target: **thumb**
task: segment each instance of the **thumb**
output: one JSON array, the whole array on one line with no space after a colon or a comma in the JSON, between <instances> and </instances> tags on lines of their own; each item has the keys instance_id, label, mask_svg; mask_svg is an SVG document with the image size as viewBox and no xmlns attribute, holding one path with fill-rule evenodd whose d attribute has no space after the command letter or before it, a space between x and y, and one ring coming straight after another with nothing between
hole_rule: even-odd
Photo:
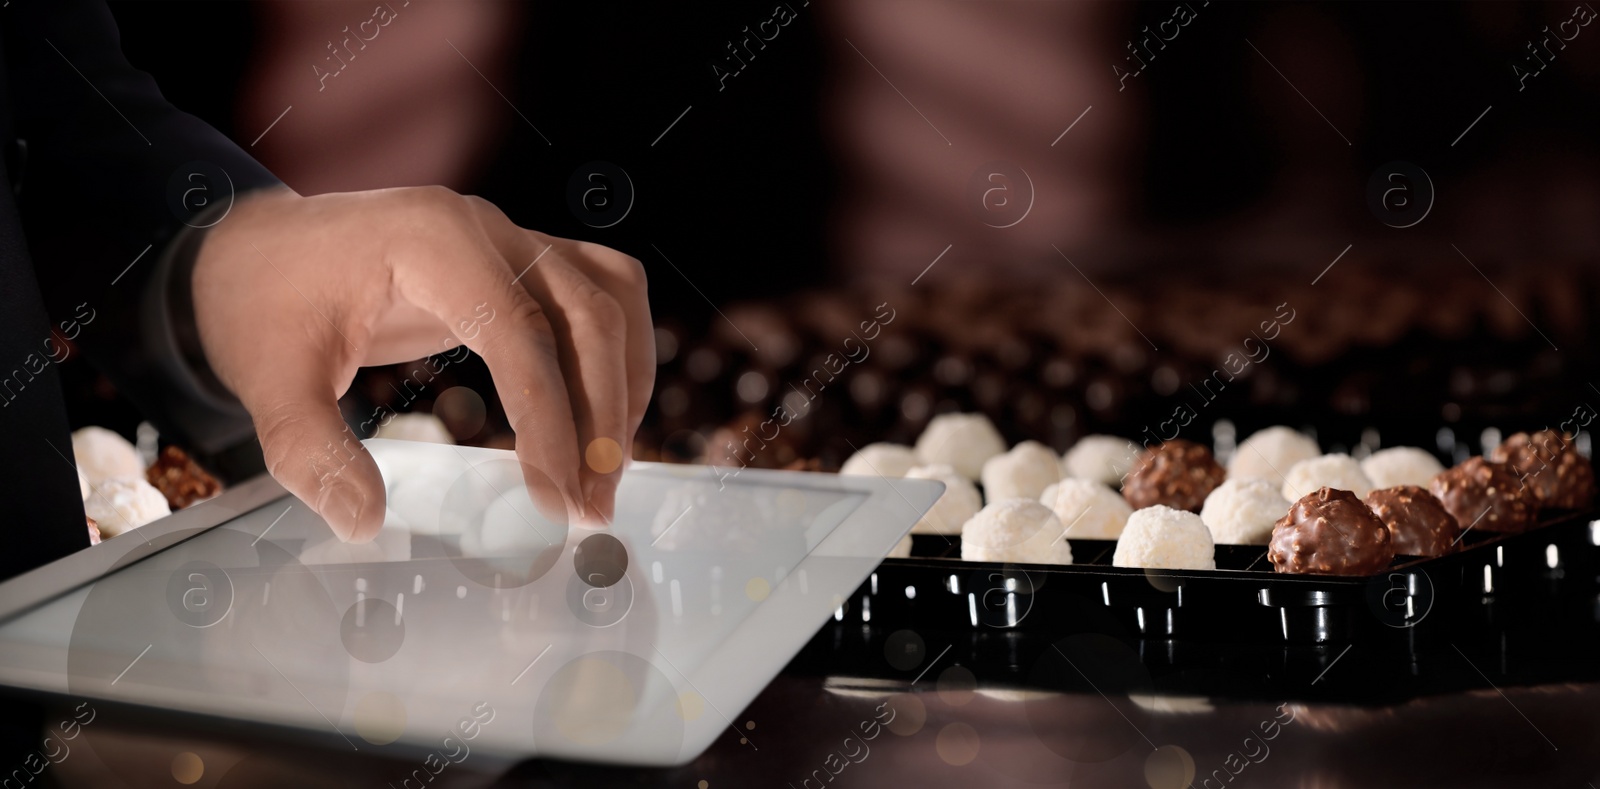
<instances>
[{"instance_id":1,"label":"thumb","mask_svg":"<svg viewBox=\"0 0 1600 789\"><path fill-rule=\"evenodd\" d=\"M369 452L349 428L326 388L307 383L297 385L278 379L270 391L257 393L244 404L252 414L269 472L281 485L320 515L342 541L363 543L374 539L384 523L386 497L381 474Z\"/></svg>"}]
</instances>

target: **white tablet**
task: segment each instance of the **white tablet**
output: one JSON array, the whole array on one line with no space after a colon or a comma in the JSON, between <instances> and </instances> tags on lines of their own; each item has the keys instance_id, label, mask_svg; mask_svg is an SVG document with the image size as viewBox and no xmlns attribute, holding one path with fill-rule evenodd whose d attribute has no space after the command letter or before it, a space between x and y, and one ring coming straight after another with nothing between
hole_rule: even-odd
<instances>
[{"instance_id":1,"label":"white tablet","mask_svg":"<svg viewBox=\"0 0 1600 789\"><path fill-rule=\"evenodd\" d=\"M515 455L507 451L376 440L367 443L388 481L389 511L382 535L367 545L340 544L323 521L265 476L207 502L0 585L0 685L290 727L324 736L337 747L414 746L442 763L469 749L511 758L543 756L637 765L674 765L692 760L728 727L744 733L736 716L782 668L942 493L938 482L638 463L623 475L614 524L601 531L545 518L530 502Z\"/></svg>"}]
</instances>

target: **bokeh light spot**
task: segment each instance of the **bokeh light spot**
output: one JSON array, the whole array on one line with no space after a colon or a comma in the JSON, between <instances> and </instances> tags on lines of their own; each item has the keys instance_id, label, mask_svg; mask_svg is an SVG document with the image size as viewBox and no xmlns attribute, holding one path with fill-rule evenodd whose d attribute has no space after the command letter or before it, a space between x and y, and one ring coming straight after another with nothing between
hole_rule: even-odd
<instances>
[{"instance_id":1,"label":"bokeh light spot","mask_svg":"<svg viewBox=\"0 0 1600 789\"><path fill-rule=\"evenodd\" d=\"M200 756L191 752L182 752L175 755L171 763L171 772L174 779L180 784L191 785L200 781L204 774L204 763Z\"/></svg>"},{"instance_id":2,"label":"bokeh light spot","mask_svg":"<svg viewBox=\"0 0 1600 789\"><path fill-rule=\"evenodd\" d=\"M585 452L585 460L590 469L599 474L609 474L620 468L623 460L622 448L617 441L609 437L602 436L594 439L589 444Z\"/></svg>"},{"instance_id":3,"label":"bokeh light spot","mask_svg":"<svg viewBox=\"0 0 1600 789\"><path fill-rule=\"evenodd\" d=\"M356 704L353 711L354 726L358 734L366 741L375 745L386 745L398 739L404 731L407 723L407 712L403 701L393 694L381 691L365 694Z\"/></svg>"},{"instance_id":4,"label":"bokeh light spot","mask_svg":"<svg viewBox=\"0 0 1600 789\"><path fill-rule=\"evenodd\" d=\"M582 699L581 703L565 703L553 709L555 728L569 741L584 745L599 745L611 742L621 735L632 721L637 702L634 683L623 669L605 657L584 656L563 667L552 680L571 689L569 700Z\"/></svg>"},{"instance_id":5,"label":"bokeh light spot","mask_svg":"<svg viewBox=\"0 0 1600 789\"><path fill-rule=\"evenodd\" d=\"M625 574L629 563L628 552L622 542L609 533L596 533L583 539L575 550L573 559L577 577L589 586L603 588L612 586L619 582Z\"/></svg>"},{"instance_id":6,"label":"bokeh light spot","mask_svg":"<svg viewBox=\"0 0 1600 789\"><path fill-rule=\"evenodd\" d=\"M980 740L978 733L972 726L961 722L953 722L943 727L937 735L935 747L940 759L951 766L963 766L972 762L978 755Z\"/></svg>"},{"instance_id":7,"label":"bokeh light spot","mask_svg":"<svg viewBox=\"0 0 1600 789\"><path fill-rule=\"evenodd\" d=\"M387 660L397 653L405 640L405 625L399 611L387 601L375 598L363 598L348 608L341 621L340 636L345 649L352 657L367 663L380 663Z\"/></svg>"},{"instance_id":8,"label":"bokeh light spot","mask_svg":"<svg viewBox=\"0 0 1600 789\"><path fill-rule=\"evenodd\" d=\"M920 698L912 693L901 693L893 696L886 702L886 708L893 713L893 717L885 724L890 731L899 736L910 736L917 733L923 728L927 716L926 707Z\"/></svg>"},{"instance_id":9,"label":"bokeh light spot","mask_svg":"<svg viewBox=\"0 0 1600 789\"><path fill-rule=\"evenodd\" d=\"M433 402L433 414L443 421L453 437L459 441L471 440L481 432L486 422L487 411L484 399L473 389L463 386L455 386L444 391Z\"/></svg>"},{"instance_id":10,"label":"bokeh light spot","mask_svg":"<svg viewBox=\"0 0 1600 789\"><path fill-rule=\"evenodd\" d=\"M1170 571L1146 568L1145 573L1145 579L1152 587L1160 591L1170 593L1176 592L1181 583Z\"/></svg>"},{"instance_id":11,"label":"bokeh light spot","mask_svg":"<svg viewBox=\"0 0 1600 789\"><path fill-rule=\"evenodd\" d=\"M805 493L791 488L787 488L778 492L775 497L775 505L781 517L794 519L801 516L805 511L807 503Z\"/></svg>"},{"instance_id":12,"label":"bokeh light spot","mask_svg":"<svg viewBox=\"0 0 1600 789\"><path fill-rule=\"evenodd\" d=\"M754 601L759 602L764 600L769 596L771 589L770 583L765 579L761 577L755 577L748 580L745 586L745 595Z\"/></svg>"},{"instance_id":13,"label":"bokeh light spot","mask_svg":"<svg viewBox=\"0 0 1600 789\"><path fill-rule=\"evenodd\" d=\"M684 721L689 722L695 721L704 713L705 705L703 698L693 691L685 691L677 696L677 709L680 716Z\"/></svg>"},{"instance_id":14,"label":"bokeh light spot","mask_svg":"<svg viewBox=\"0 0 1600 789\"><path fill-rule=\"evenodd\" d=\"M922 664L926 656L926 642L914 631L907 629L891 633L885 641L884 650L885 659L891 667L903 671L908 671Z\"/></svg>"},{"instance_id":15,"label":"bokeh light spot","mask_svg":"<svg viewBox=\"0 0 1600 789\"><path fill-rule=\"evenodd\" d=\"M1190 786L1196 775L1195 761L1185 748L1175 745L1169 744L1158 747L1150 753L1145 762L1144 769L1146 780L1151 789L1179 789Z\"/></svg>"},{"instance_id":16,"label":"bokeh light spot","mask_svg":"<svg viewBox=\"0 0 1600 789\"><path fill-rule=\"evenodd\" d=\"M973 699L976 687L976 678L970 670L960 665L952 665L941 672L937 682L937 691L942 701L951 706L963 706Z\"/></svg>"}]
</instances>

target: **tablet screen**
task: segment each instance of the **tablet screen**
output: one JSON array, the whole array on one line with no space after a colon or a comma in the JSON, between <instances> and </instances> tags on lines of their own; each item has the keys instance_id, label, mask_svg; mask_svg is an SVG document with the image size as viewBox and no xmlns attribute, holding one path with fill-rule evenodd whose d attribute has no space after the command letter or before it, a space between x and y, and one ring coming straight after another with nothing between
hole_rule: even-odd
<instances>
[{"instance_id":1,"label":"tablet screen","mask_svg":"<svg viewBox=\"0 0 1600 789\"><path fill-rule=\"evenodd\" d=\"M477 748L514 756L538 754L637 763L677 763L692 758L715 738L864 577L938 494L937 484L822 475L641 464L625 472L612 527L598 530L545 517L530 501L512 452L378 441L368 443L385 476L390 510L379 538L364 545L341 544L307 507L286 495L205 530L131 532L95 549L123 551L114 572L0 625L0 682L289 726L326 734L341 747Z\"/></svg>"}]
</instances>

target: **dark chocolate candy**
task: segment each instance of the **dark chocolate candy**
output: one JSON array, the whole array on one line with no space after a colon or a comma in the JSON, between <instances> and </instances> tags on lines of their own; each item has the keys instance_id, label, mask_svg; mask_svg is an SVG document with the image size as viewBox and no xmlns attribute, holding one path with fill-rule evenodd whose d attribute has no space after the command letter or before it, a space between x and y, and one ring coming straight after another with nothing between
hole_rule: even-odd
<instances>
[{"instance_id":1,"label":"dark chocolate candy","mask_svg":"<svg viewBox=\"0 0 1600 789\"><path fill-rule=\"evenodd\" d=\"M1436 556L1451 552L1458 546L1461 529L1460 524L1428 490L1412 484L1372 491L1365 500L1367 507L1388 527L1396 554L1415 556Z\"/></svg>"},{"instance_id":2,"label":"dark chocolate candy","mask_svg":"<svg viewBox=\"0 0 1600 789\"><path fill-rule=\"evenodd\" d=\"M1525 486L1509 466L1475 456L1437 475L1430 483L1430 491L1456 519L1465 531L1475 528L1485 531L1513 533L1525 531L1536 525L1538 501L1531 488Z\"/></svg>"},{"instance_id":3,"label":"dark chocolate candy","mask_svg":"<svg viewBox=\"0 0 1600 789\"><path fill-rule=\"evenodd\" d=\"M1507 465L1533 493L1541 507L1567 510L1586 509L1594 501L1596 482L1590 461L1578 453L1571 439L1554 430L1544 430L1531 434L1518 432L1493 450L1489 459Z\"/></svg>"},{"instance_id":4,"label":"dark chocolate candy","mask_svg":"<svg viewBox=\"0 0 1600 789\"><path fill-rule=\"evenodd\" d=\"M1160 504L1178 509L1199 512L1208 494L1225 480L1226 472L1214 459L1209 449L1196 443L1180 439L1168 441L1142 453L1133 469L1123 483L1122 495L1135 510Z\"/></svg>"},{"instance_id":5,"label":"dark chocolate candy","mask_svg":"<svg viewBox=\"0 0 1600 789\"><path fill-rule=\"evenodd\" d=\"M1388 567L1396 553L1389 529L1353 492L1324 487L1296 501L1287 514L1275 524L1268 546L1268 556L1276 572L1345 575L1372 575Z\"/></svg>"}]
</instances>

